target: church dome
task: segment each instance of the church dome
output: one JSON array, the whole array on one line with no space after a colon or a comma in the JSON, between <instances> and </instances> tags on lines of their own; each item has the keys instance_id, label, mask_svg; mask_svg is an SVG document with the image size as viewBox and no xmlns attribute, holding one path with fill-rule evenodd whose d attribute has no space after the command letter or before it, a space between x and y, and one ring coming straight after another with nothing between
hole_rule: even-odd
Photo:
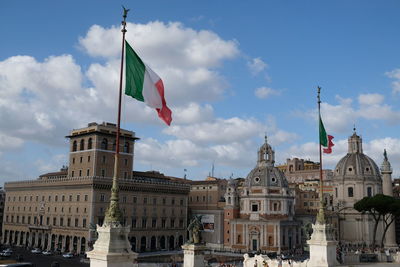
<instances>
[{"instance_id":1,"label":"church dome","mask_svg":"<svg viewBox=\"0 0 400 267\"><path fill-rule=\"evenodd\" d=\"M283 187L287 188L288 184L287 180L283 172L274 166L275 161L274 158L274 152L271 147L267 142L267 138L265 136L265 142L260 148L258 152L258 159L256 167L249 173L246 179L246 185L250 187L251 186L276 187Z\"/></svg>"},{"instance_id":2,"label":"church dome","mask_svg":"<svg viewBox=\"0 0 400 267\"><path fill-rule=\"evenodd\" d=\"M348 152L337 164L334 171L334 178L351 177L357 177L355 176L363 177L367 180L381 180L380 172L378 167L376 163L369 157L363 153L362 146L362 141L361 137L354 132L352 136L348 140Z\"/></svg>"}]
</instances>

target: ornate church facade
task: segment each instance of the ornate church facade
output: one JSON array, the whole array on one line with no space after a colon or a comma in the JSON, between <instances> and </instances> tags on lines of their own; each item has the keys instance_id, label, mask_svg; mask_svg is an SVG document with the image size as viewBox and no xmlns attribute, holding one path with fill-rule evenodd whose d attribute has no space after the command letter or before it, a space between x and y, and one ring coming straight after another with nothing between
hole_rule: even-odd
<instances>
[{"instance_id":1,"label":"ornate church facade","mask_svg":"<svg viewBox=\"0 0 400 267\"><path fill-rule=\"evenodd\" d=\"M251 171L243 182L236 180L229 180L225 196L226 205L224 211L224 247L236 251L242 250L247 251L280 252L297 248L301 245L301 234L300 223L294 220L294 193L289 187L285 176L283 172L274 166L275 160L274 150L270 146L265 137L265 142L258 151L258 159L255 168Z\"/></svg>"},{"instance_id":2,"label":"ornate church facade","mask_svg":"<svg viewBox=\"0 0 400 267\"><path fill-rule=\"evenodd\" d=\"M392 195L391 167L386 155L380 170L377 164L369 157L363 153L362 138L354 131L353 135L348 138L348 152L337 164L334 170L333 180L334 192L334 202L335 212L339 219L337 232L339 239L342 243L372 245L374 222L370 215L360 213L353 208L355 203L365 197L371 197L377 194L381 194ZM386 239L385 245L392 246L394 235L388 232ZM383 232L383 226L379 223L376 236L379 240Z\"/></svg>"}]
</instances>

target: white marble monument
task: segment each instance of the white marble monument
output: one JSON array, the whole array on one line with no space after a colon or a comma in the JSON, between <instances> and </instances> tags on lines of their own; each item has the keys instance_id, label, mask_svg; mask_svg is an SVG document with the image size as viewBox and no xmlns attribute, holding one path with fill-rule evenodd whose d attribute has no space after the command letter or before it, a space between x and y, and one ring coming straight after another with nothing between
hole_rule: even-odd
<instances>
[{"instance_id":1,"label":"white marble monument","mask_svg":"<svg viewBox=\"0 0 400 267\"><path fill-rule=\"evenodd\" d=\"M337 241L335 241L331 225L324 223L322 223L318 221L313 225L313 233L310 240L306 241L309 245L310 251L310 258L307 265L309 267L330 267L335 266L339 264L336 258L336 253Z\"/></svg>"},{"instance_id":2,"label":"white marble monument","mask_svg":"<svg viewBox=\"0 0 400 267\"><path fill-rule=\"evenodd\" d=\"M204 260L204 253L207 247L201 244L184 244L182 247L184 251L184 263L183 267L201 267L205 266Z\"/></svg>"},{"instance_id":3,"label":"white marble monument","mask_svg":"<svg viewBox=\"0 0 400 267\"><path fill-rule=\"evenodd\" d=\"M86 254L90 259L90 267L134 267L134 261L137 257L137 253L131 252L131 247L129 242L127 236L129 232L129 226L125 227L119 224L107 224L103 226L97 226L98 238L94 245L94 249Z\"/></svg>"}]
</instances>

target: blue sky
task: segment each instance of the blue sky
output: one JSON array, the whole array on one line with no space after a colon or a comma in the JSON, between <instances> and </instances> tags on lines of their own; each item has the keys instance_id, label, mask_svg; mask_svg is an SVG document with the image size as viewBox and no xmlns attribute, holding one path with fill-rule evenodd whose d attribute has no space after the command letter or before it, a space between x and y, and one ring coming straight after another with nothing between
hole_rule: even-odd
<instances>
[{"instance_id":1,"label":"blue sky","mask_svg":"<svg viewBox=\"0 0 400 267\"><path fill-rule=\"evenodd\" d=\"M124 1L124 5L129 8L127 39L141 56L164 80L167 100L173 112L174 121L171 127L166 127L157 117L154 111L129 98L124 98L123 127L134 131L141 139L136 145L135 170L158 170L168 175L182 176L185 168L190 179L204 179L215 161L215 174L220 177L239 176L244 177L254 166L258 147L262 144L265 131L276 152L277 163L283 163L287 157L301 157L317 161L316 86L322 86L322 113L327 131L335 136L334 154L325 157L326 167L333 168L338 160L347 153L347 137L352 134L353 123L364 139L364 151L379 164L383 161L382 152L386 148L396 176L400 174L400 147L399 143L400 99L400 22L398 1L202 1ZM0 6L0 121L0 182L34 178L45 172L58 170L63 164L67 164L68 142L64 137L70 129L85 126L88 122L115 121L119 65L121 6L113 1L1 1Z\"/></svg>"}]
</instances>

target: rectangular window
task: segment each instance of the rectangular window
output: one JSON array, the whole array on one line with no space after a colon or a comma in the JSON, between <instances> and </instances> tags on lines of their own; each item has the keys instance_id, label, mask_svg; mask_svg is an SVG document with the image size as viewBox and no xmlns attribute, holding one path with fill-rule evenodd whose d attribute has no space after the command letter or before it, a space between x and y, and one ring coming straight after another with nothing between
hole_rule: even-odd
<instances>
[{"instance_id":1,"label":"rectangular window","mask_svg":"<svg viewBox=\"0 0 400 267\"><path fill-rule=\"evenodd\" d=\"M258 204L252 204L252 210L253 212L257 212L258 210Z\"/></svg>"},{"instance_id":2,"label":"rectangular window","mask_svg":"<svg viewBox=\"0 0 400 267\"><path fill-rule=\"evenodd\" d=\"M148 219L144 218L142 220L142 228L147 228L147 220Z\"/></svg>"},{"instance_id":3,"label":"rectangular window","mask_svg":"<svg viewBox=\"0 0 400 267\"><path fill-rule=\"evenodd\" d=\"M131 226L132 228L136 228L136 218L134 218L136 217L132 218Z\"/></svg>"},{"instance_id":4,"label":"rectangular window","mask_svg":"<svg viewBox=\"0 0 400 267\"><path fill-rule=\"evenodd\" d=\"M157 220L158 219L154 218L152 220L152 228L156 228L157 226Z\"/></svg>"},{"instance_id":5,"label":"rectangular window","mask_svg":"<svg viewBox=\"0 0 400 267\"><path fill-rule=\"evenodd\" d=\"M137 197L135 195L133 198L133 203L136 204L137 202Z\"/></svg>"},{"instance_id":6,"label":"rectangular window","mask_svg":"<svg viewBox=\"0 0 400 267\"><path fill-rule=\"evenodd\" d=\"M87 171L86 176L90 176L90 169L87 169Z\"/></svg>"},{"instance_id":7,"label":"rectangular window","mask_svg":"<svg viewBox=\"0 0 400 267\"><path fill-rule=\"evenodd\" d=\"M353 192L353 187L348 187L348 197L353 197L354 193Z\"/></svg>"},{"instance_id":8,"label":"rectangular window","mask_svg":"<svg viewBox=\"0 0 400 267\"><path fill-rule=\"evenodd\" d=\"M63 195L62 195L62 202L66 201L65 200L65 196Z\"/></svg>"},{"instance_id":9,"label":"rectangular window","mask_svg":"<svg viewBox=\"0 0 400 267\"><path fill-rule=\"evenodd\" d=\"M179 222L179 227L181 228L185 227L183 225L184 220L183 222L183 219L180 219Z\"/></svg>"},{"instance_id":10,"label":"rectangular window","mask_svg":"<svg viewBox=\"0 0 400 267\"><path fill-rule=\"evenodd\" d=\"M147 198L146 196L143 200L143 204L147 204Z\"/></svg>"},{"instance_id":11,"label":"rectangular window","mask_svg":"<svg viewBox=\"0 0 400 267\"><path fill-rule=\"evenodd\" d=\"M106 195L102 194L100 196L100 202L104 202L105 200L105 196Z\"/></svg>"},{"instance_id":12,"label":"rectangular window","mask_svg":"<svg viewBox=\"0 0 400 267\"><path fill-rule=\"evenodd\" d=\"M82 222L82 227L85 228L86 228L86 219L83 219Z\"/></svg>"},{"instance_id":13,"label":"rectangular window","mask_svg":"<svg viewBox=\"0 0 400 267\"><path fill-rule=\"evenodd\" d=\"M75 158L72 158L72 164L75 164Z\"/></svg>"},{"instance_id":14,"label":"rectangular window","mask_svg":"<svg viewBox=\"0 0 400 267\"><path fill-rule=\"evenodd\" d=\"M53 217L53 226L56 226L56 217Z\"/></svg>"},{"instance_id":15,"label":"rectangular window","mask_svg":"<svg viewBox=\"0 0 400 267\"><path fill-rule=\"evenodd\" d=\"M127 166L128 164L128 159L124 159L124 165Z\"/></svg>"},{"instance_id":16,"label":"rectangular window","mask_svg":"<svg viewBox=\"0 0 400 267\"><path fill-rule=\"evenodd\" d=\"M79 202L80 200L80 195L77 195L76 197L76 201Z\"/></svg>"},{"instance_id":17,"label":"rectangular window","mask_svg":"<svg viewBox=\"0 0 400 267\"><path fill-rule=\"evenodd\" d=\"M71 225L71 220L69 217L67 220L67 227L70 227Z\"/></svg>"},{"instance_id":18,"label":"rectangular window","mask_svg":"<svg viewBox=\"0 0 400 267\"><path fill-rule=\"evenodd\" d=\"M84 162L83 161L83 157L80 157L80 163Z\"/></svg>"},{"instance_id":19,"label":"rectangular window","mask_svg":"<svg viewBox=\"0 0 400 267\"><path fill-rule=\"evenodd\" d=\"M156 205L157 203L157 199L155 198L153 198L153 205Z\"/></svg>"},{"instance_id":20,"label":"rectangular window","mask_svg":"<svg viewBox=\"0 0 400 267\"><path fill-rule=\"evenodd\" d=\"M166 227L166 219L162 219L162 221L161 225L162 223L161 227L165 229Z\"/></svg>"},{"instance_id":21,"label":"rectangular window","mask_svg":"<svg viewBox=\"0 0 400 267\"><path fill-rule=\"evenodd\" d=\"M372 187L367 187L367 195L368 197L372 197Z\"/></svg>"},{"instance_id":22,"label":"rectangular window","mask_svg":"<svg viewBox=\"0 0 400 267\"><path fill-rule=\"evenodd\" d=\"M79 222L77 217L76 219L75 217L75 227L78 227Z\"/></svg>"},{"instance_id":23,"label":"rectangular window","mask_svg":"<svg viewBox=\"0 0 400 267\"><path fill-rule=\"evenodd\" d=\"M88 201L88 195L85 195L85 201Z\"/></svg>"},{"instance_id":24,"label":"rectangular window","mask_svg":"<svg viewBox=\"0 0 400 267\"><path fill-rule=\"evenodd\" d=\"M104 177L105 177L105 169L102 169L101 172L101 176Z\"/></svg>"},{"instance_id":25,"label":"rectangular window","mask_svg":"<svg viewBox=\"0 0 400 267\"><path fill-rule=\"evenodd\" d=\"M335 196L337 199L338 195L338 190L339 189L335 188Z\"/></svg>"},{"instance_id":26,"label":"rectangular window","mask_svg":"<svg viewBox=\"0 0 400 267\"><path fill-rule=\"evenodd\" d=\"M64 221L62 217L60 219L60 226L64 226L63 224L63 220Z\"/></svg>"},{"instance_id":27,"label":"rectangular window","mask_svg":"<svg viewBox=\"0 0 400 267\"><path fill-rule=\"evenodd\" d=\"M73 198L72 195L69 195L69 201L71 202Z\"/></svg>"},{"instance_id":28,"label":"rectangular window","mask_svg":"<svg viewBox=\"0 0 400 267\"><path fill-rule=\"evenodd\" d=\"M171 226L170 224L171 228L173 228L175 227L175 221L176 220L172 219L170 221Z\"/></svg>"},{"instance_id":29,"label":"rectangular window","mask_svg":"<svg viewBox=\"0 0 400 267\"><path fill-rule=\"evenodd\" d=\"M50 218L48 216L46 219L46 225L49 225L50 223Z\"/></svg>"},{"instance_id":30,"label":"rectangular window","mask_svg":"<svg viewBox=\"0 0 400 267\"><path fill-rule=\"evenodd\" d=\"M88 162L90 162L90 156L88 156Z\"/></svg>"},{"instance_id":31,"label":"rectangular window","mask_svg":"<svg viewBox=\"0 0 400 267\"><path fill-rule=\"evenodd\" d=\"M171 201L171 205L175 205L175 198L172 198Z\"/></svg>"}]
</instances>

